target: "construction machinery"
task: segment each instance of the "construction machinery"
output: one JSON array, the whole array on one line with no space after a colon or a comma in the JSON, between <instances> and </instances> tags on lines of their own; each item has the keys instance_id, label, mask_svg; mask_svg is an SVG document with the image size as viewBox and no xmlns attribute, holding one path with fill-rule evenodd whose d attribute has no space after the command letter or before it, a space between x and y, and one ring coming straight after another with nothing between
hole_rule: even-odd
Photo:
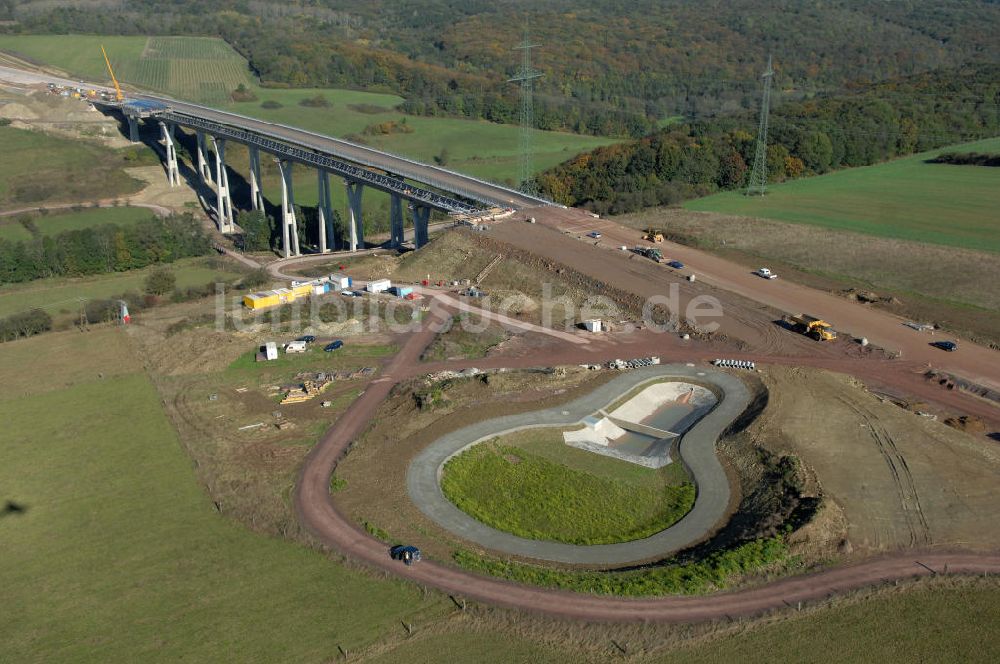
<instances>
[{"instance_id":1,"label":"construction machinery","mask_svg":"<svg viewBox=\"0 0 1000 664\"><path fill-rule=\"evenodd\" d=\"M662 243L664 240L664 235L661 230L652 228L648 228L642 239L648 241L658 243Z\"/></svg>"},{"instance_id":2,"label":"construction machinery","mask_svg":"<svg viewBox=\"0 0 1000 664\"><path fill-rule=\"evenodd\" d=\"M113 70L106 52L102 44L101 48L106 64L107 68L115 89L115 102L124 102L124 95L116 78L113 72Z\"/></svg>"},{"instance_id":3,"label":"construction machinery","mask_svg":"<svg viewBox=\"0 0 1000 664\"><path fill-rule=\"evenodd\" d=\"M795 331L812 338L821 341L832 341L837 339L837 333L830 324L817 317L805 314L798 314L785 318L786 322L790 323Z\"/></svg>"},{"instance_id":4,"label":"construction machinery","mask_svg":"<svg viewBox=\"0 0 1000 664\"><path fill-rule=\"evenodd\" d=\"M632 250L636 253L640 255L651 259L658 263L663 262L663 256L661 251L657 248L651 247L637 246Z\"/></svg>"}]
</instances>

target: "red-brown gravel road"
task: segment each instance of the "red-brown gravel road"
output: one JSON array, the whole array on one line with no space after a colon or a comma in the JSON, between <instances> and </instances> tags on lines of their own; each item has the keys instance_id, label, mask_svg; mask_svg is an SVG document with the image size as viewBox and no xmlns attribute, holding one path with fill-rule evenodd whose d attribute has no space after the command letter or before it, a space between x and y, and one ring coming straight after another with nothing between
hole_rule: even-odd
<instances>
[{"instance_id":1,"label":"red-brown gravel road","mask_svg":"<svg viewBox=\"0 0 1000 664\"><path fill-rule=\"evenodd\" d=\"M325 434L303 465L294 498L298 516L319 542L350 557L412 581L461 598L567 618L595 621L636 622L699 622L759 614L824 599L829 596L894 580L937 573L1000 574L1000 554L929 551L906 551L806 575L785 578L739 591L700 596L677 596L643 599L627 599L578 594L519 585L427 561L408 567L389 558L386 545L368 536L333 506L329 493L329 479L336 465L399 380L435 369L462 366L458 363L419 364L419 356L435 336L432 328L428 324L407 339L400 352L385 365L382 373ZM524 366L557 364L573 355L593 362L622 349L608 343L604 349L574 349L565 357L522 357L513 364ZM854 360L850 373L865 365L877 367L875 363ZM495 360L482 360L478 366L492 365ZM804 363L802 358L789 358L789 362ZM818 363L837 361L821 358Z\"/></svg>"}]
</instances>

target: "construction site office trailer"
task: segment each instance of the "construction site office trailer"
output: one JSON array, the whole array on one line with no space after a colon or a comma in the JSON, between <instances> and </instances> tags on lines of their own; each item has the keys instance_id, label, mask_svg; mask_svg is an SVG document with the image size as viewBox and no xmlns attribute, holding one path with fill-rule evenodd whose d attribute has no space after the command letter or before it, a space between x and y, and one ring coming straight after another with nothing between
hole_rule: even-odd
<instances>
[{"instance_id":1,"label":"construction site office trailer","mask_svg":"<svg viewBox=\"0 0 1000 664\"><path fill-rule=\"evenodd\" d=\"M243 302L244 306L250 309L258 309L275 306L281 303L280 294L276 291L264 291L262 292L248 294L243 297Z\"/></svg>"},{"instance_id":2,"label":"construction site office trailer","mask_svg":"<svg viewBox=\"0 0 1000 664\"><path fill-rule=\"evenodd\" d=\"M350 276L343 273L334 273L329 276L330 282L335 290L342 290L350 288L353 286L353 282Z\"/></svg>"},{"instance_id":3,"label":"construction site office trailer","mask_svg":"<svg viewBox=\"0 0 1000 664\"><path fill-rule=\"evenodd\" d=\"M387 279L382 279L380 280L375 280L368 283L366 290L371 293L381 293L391 289L391 282Z\"/></svg>"},{"instance_id":4,"label":"construction site office trailer","mask_svg":"<svg viewBox=\"0 0 1000 664\"><path fill-rule=\"evenodd\" d=\"M278 354L276 342L267 342L265 345L265 356L266 360L274 360L278 358Z\"/></svg>"}]
</instances>

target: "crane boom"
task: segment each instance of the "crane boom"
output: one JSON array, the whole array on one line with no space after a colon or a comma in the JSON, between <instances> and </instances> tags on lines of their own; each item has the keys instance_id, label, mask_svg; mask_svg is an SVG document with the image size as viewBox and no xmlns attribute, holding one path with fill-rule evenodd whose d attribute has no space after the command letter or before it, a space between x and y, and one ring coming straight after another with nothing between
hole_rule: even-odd
<instances>
[{"instance_id":1,"label":"crane boom","mask_svg":"<svg viewBox=\"0 0 1000 664\"><path fill-rule=\"evenodd\" d=\"M101 49L105 60L108 71L110 75L116 91L116 101L120 102L124 101L124 96L117 80L114 74L108 56L102 44Z\"/></svg>"}]
</instances>

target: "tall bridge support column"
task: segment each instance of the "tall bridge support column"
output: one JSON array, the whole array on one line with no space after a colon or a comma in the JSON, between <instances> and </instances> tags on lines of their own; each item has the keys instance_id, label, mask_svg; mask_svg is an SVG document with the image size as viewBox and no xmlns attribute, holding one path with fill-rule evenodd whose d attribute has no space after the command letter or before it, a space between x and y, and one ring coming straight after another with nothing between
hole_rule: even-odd
<instances>
[{"instance_id":1,"label":"tall bridge support column","mask_svg":"<svg viewBox=\"0 0 1000 664\"><path fill-rule=\"evenodd\" d=\"M174 125L169 123L159 122L165 153L166 165L165 165L169 186L173 187L180 184L179 169L177 160L175 143L173 139Z\"/></svg>"},{"instance_id":2,"label":"tall bridge support column","mask_svg":"<svg viewBox=\"0 0 1000 664\"><path fill-rule=\"evenodd\" d=\"M283 256L287 258L292 255L300 256L300 251L294 205L294 200L292 178L292 172L293 162L285 160L278 160L282 183L282 211L281 220L282 226Z\"/></svg>"},{"instance_id":3,"label":"tall bridge support column","mask_svg":"<svg viewBox=\"0 0 1000 664\"><path fill-rule=\"evenodd\" d=\"M333 222L329 178L329 173L322 169L317 169L318 181L318 202L317 206L318 218L318 226L319 248L320 253L325 253L329 251L328 246L328 238L333 239Z\"/></svg>"},{"instance_id":4,"label":"tall bridge support column","mask_svg":"<svg viewBox=\"0 0 1000 664\"><path fill-rule=\"evenodd\" d=\"M362 204L363 184L361 183L345 180L348 201L349 213L349 250L354 251L364 248L364 234L362 212Z\"/></svg>"},{"instance_id":5,"label":"tall bridge support column","mask_svg":"<svg viewBox=\"0 0 1000 664\"><path fill-rule=\"evenodd\" d=\"M253 145L249 146L249 166L251 201L253 210L264 210L264 203L262 191L261 169L259 148Z\"/></svg>"},{"instance_id":6,"label":"tall bridge support column","mask_svg":"<svg viewBox=\"0 0 1000 664\"><path fill-rule=\"evenodd\" d=\"M129 130L129 140L134 143L136 143L140 141L139 135L138 118L127 114L126 118Z\"/></svg>"},{"instance_id":7,"label":"tall bridge support column","mask_svg":"<svg viewBox=\"0 0 1000 664\"><path fill-rule=\"evenodd\" d=\"M414 230L414 244L417 249L427 244L429 232L429 220L431 208L414 204L412 207L412 211Z\"/></svg>"},{"instance_id":8,"label":"tall bridge support column","mask_svg":"<svg viewBox=\"0 0 1000 664\"><path fill-rule=\"evenodd\" d=\"M201 131L196 131L197 157L197 168L202 184L207 185L213 183L211 168L207 156L207 147L205 134Z\"/></svg>"},{"instance_id":9,"label":"tall bridge support column","mask_svg":"<svg viewBox=\"0 0 1000 664\"><path fill-rule=\"evenodd\" d=\"M225 160L225 140L213 137L216 160L216 184L217 202L216 213L220 232L225 233L235 232L233 212Z\"/></svg>"},{"instance_id":10,"label":"tall bridge support column","mask_svg":"<svg viewBox=\"0 0 1000 664\"><path fill-rule=\"evenodd\" d=\"M396 194L392 194L390 204L390 247L401 247L404 241L404 220L402 204L402 198Z\"/></svg>"}]
</instances>

